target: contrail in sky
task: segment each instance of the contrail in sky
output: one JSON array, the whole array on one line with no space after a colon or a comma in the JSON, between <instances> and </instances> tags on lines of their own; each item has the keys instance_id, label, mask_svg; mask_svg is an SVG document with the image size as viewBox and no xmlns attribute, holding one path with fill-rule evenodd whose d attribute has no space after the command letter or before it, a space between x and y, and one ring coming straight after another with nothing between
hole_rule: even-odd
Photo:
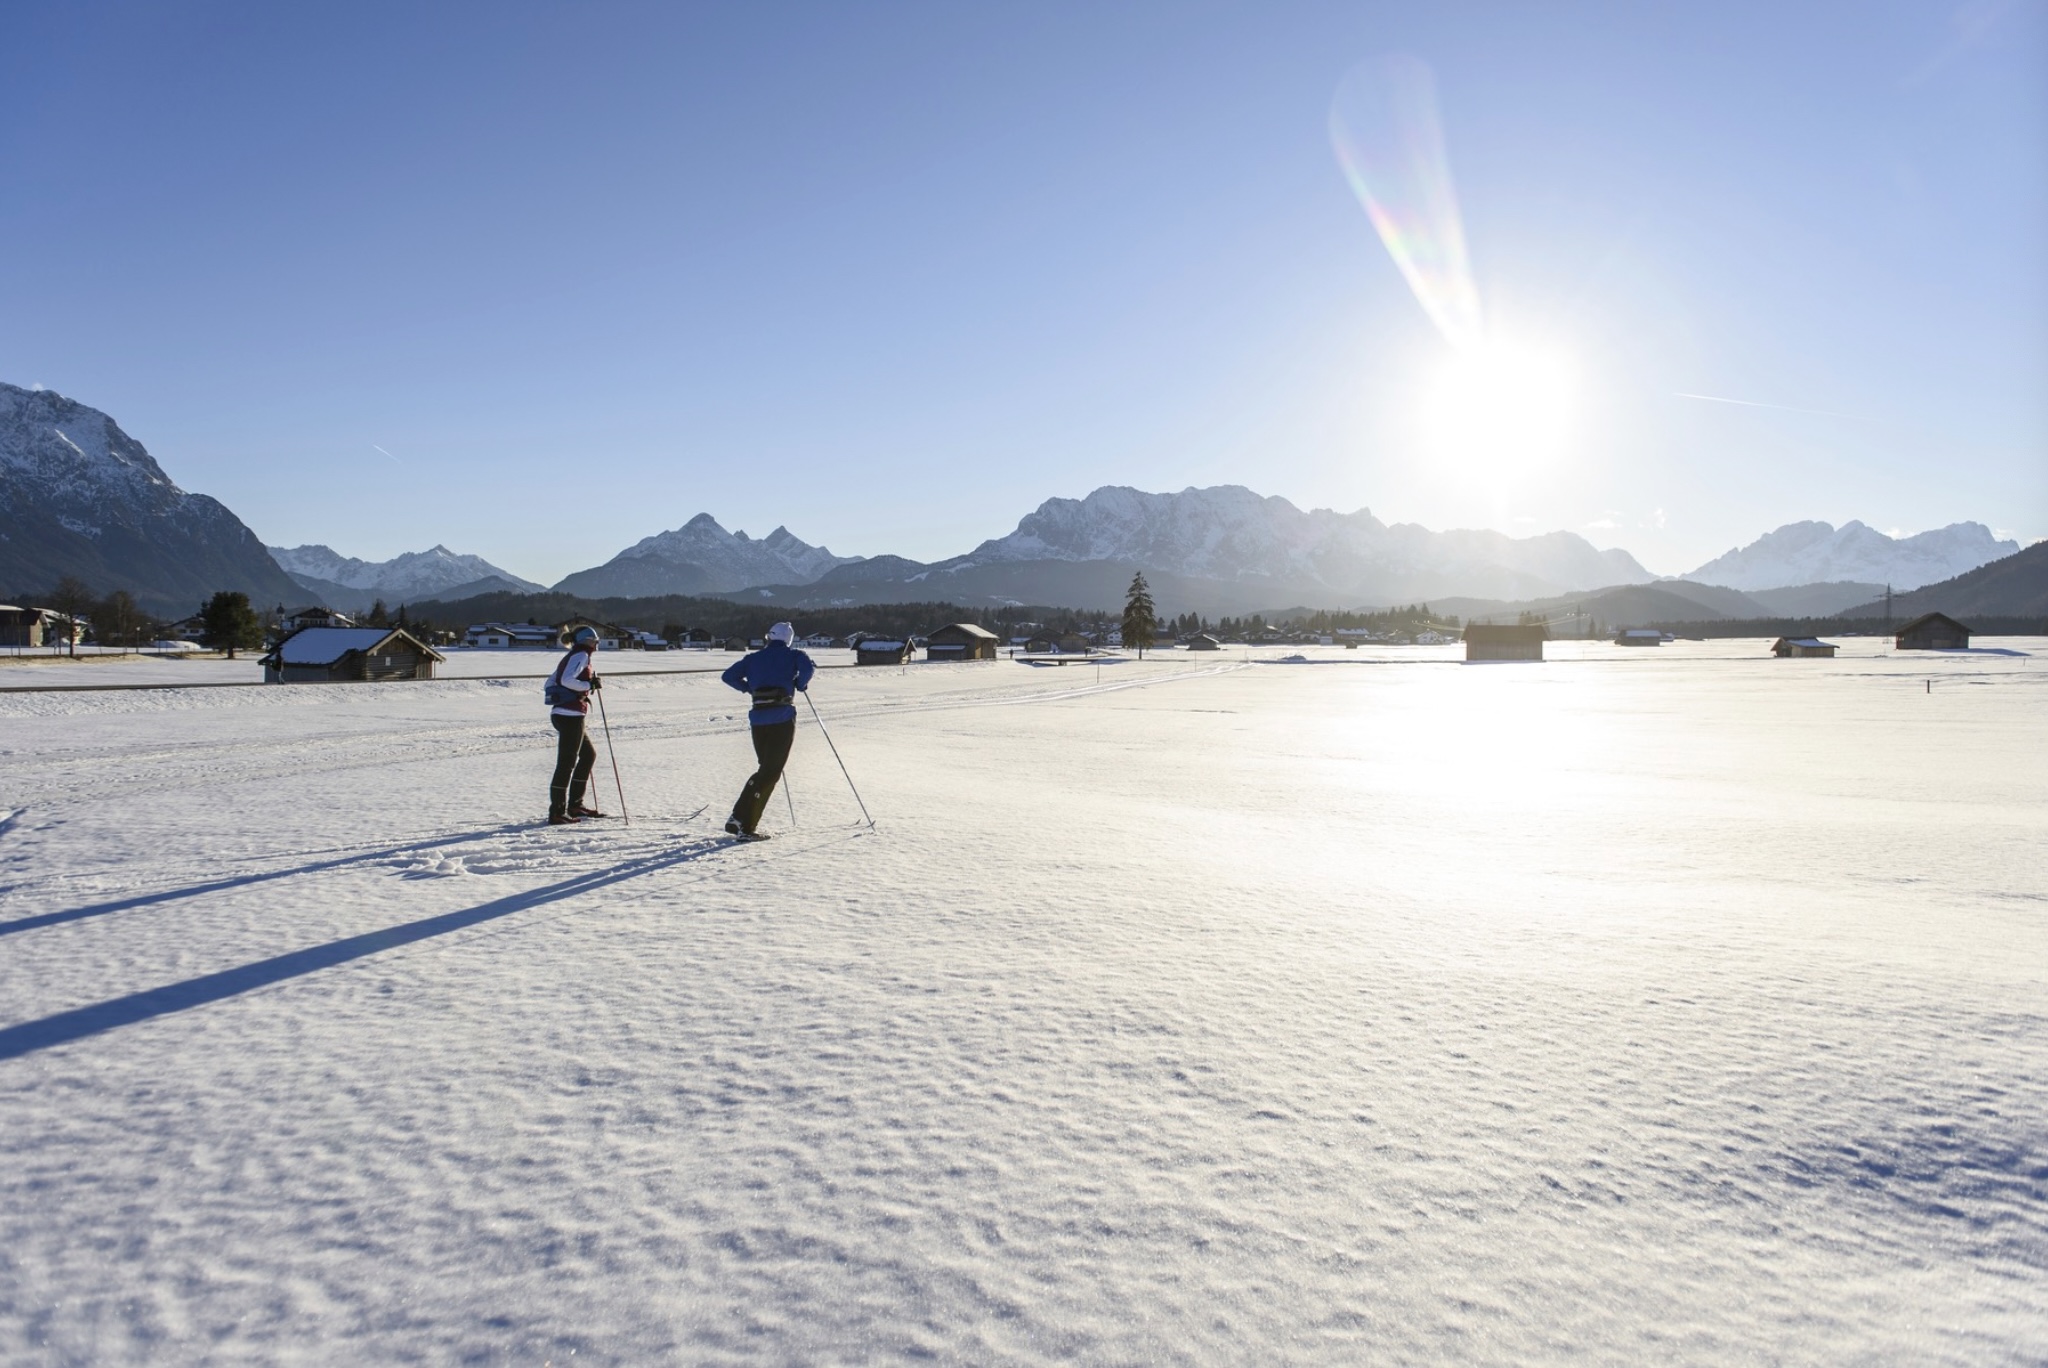
<instances>
[{"instance_id":1,"label":"contrail in sky","mask_svg":"<svg viewBox=\"0 0 2048 1368\"><path fill-rule=\"evenodd\" d=\"M1749 407L1754 407L1857 420L1857 416L1835 411L1815 409L1685 392L1673 392L1676 397Z\"/></svg>"},{"instance_id":2,"label":"contrail in sky","mask_svg":"<svg viewBox=\"0 0 2048 1368\"><path fill-rule=\"evenodd\" d=\"M380 446L372 443L373 448L385 455L395 463L400 463L397 458Z\"/></svg>"}]
</instances>

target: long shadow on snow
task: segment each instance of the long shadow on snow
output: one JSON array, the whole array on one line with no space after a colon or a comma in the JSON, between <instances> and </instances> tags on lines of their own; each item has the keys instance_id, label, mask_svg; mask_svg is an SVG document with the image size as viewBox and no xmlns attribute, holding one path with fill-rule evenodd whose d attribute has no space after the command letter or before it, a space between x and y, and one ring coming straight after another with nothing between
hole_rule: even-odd
<instances>
[{"instance_id":1,"label":"long shadow on snow","mask_svg":"<svg viewBox=\"0 0 2048 1368\"><path fill-rule=\"evenodd\" d=\"M159 1016L202 1006L247 992L661 870L695 861L728 847L722 840L711 841L574 877L541 888L514 894L473 907L350 937L0 1029L0 1062Z\"/></svg>"},{"instance_id":2,"label":"long shadow on snow","mask_svg":"<svg viewBox=\"0 0 2048 1368\"><path fill-rule=\"evenodd\" d=\"M446 835L264 873L234 876L189 886L0 922L0 937L63 923L301 875L379 861L394 856L520 830L524 824L503 824L493 827Z\"/></svg>"}]
</instances>

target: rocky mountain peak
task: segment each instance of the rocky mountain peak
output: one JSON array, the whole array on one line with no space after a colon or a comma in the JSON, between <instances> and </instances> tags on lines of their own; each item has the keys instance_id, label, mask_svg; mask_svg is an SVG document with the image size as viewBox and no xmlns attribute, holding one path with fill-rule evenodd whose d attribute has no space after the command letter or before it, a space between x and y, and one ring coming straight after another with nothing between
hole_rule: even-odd
<instances>
[{"instance_id":1,"label":"rocky mountain peak","mask_svg":"<svg viewBox=\"0 0 2048 1368\"><path fill-rule=\"evenodd\" d=\"M1900 591L1946 580L2019 550L2017 541L2001 541L1982 523L1963 522L1897 539L1854 519L1837 528L1827 522L1808 520L1783 525L1743 547L1733 549L1680 578L1747 591L1838 581L1889 583Z\"/></svg>"}]
</instances>

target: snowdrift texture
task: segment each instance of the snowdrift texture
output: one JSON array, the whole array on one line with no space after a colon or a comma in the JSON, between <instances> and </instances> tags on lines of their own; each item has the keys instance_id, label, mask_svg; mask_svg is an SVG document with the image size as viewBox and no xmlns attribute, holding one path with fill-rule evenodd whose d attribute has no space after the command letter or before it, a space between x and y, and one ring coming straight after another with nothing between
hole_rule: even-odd
<instances>
[{"instance_id":1,"label":"snowdrift texture","mask_svg":"<svg viewBox=\"0 0 2048 1368\"><path fill-rule=\"evenodd\" d=\"M1895 590L1907 590L1942 581L2019 550L2017 541L1999 541L1983 523L1965 522L1896 539L1853 519L1838 529L1823 521L1789 523L1741 548L1730 551L1687 574L1686 579L1743 590L1764 590L1839 581L1891 584Z\"/></svg>"},{"instance_id":2,"label":"snowdrift texture","mask_svg":"<svg viewBox=\"0 0 2048 1368\"><path fill-rule=\"evenodd\" d=\"M250 530L218 501L179 489L144 448L105 414L52 392L0 384L0 592L44 591L66 575L77 576L98 593L125 588L148 610L182 616L219 589L242 590L264 606L300 593Z\"/></svg>"},{"instance_id":3,"label":"snowdrift texture","mask_svg":"<svg viewBox=\"0 0 2048 1368\"><path fill-rule=\"evenodd\" d=\"M975 665L825 671L813 691L881 826L867 835L808 717L768 845L726 849L709 833L750 764L734 696L709 677L618 677L605 692L636 823L535 829L552 746L529 681L0 696L8 807L0 848L0 1360L45 1364L312 1363L1999 1363L2037 1361L2048 1338L2048 866L2048 672L2040 659L1992 652L1901 658L1854 640L1835 661L1758 660L1764 643L1552 649L1548 665L1466 668L1435 652L1314 652L1298 665L1179 657L1091 670Z\"/></svg>"}]
</instances>

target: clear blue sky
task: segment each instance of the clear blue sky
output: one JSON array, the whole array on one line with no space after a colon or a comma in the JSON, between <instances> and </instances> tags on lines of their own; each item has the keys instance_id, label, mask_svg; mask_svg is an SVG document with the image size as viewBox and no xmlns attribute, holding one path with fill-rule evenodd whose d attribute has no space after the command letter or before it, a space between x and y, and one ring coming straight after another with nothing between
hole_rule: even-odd
<instances>
[{"instance_id":1,"label":"clear blue sky","mask_svg":"<svg viewBox=\"0 0 2048 1368\"><path fill-rule=\"evenodd\" d=\"M2048 7L2041 0L1811 4L946 3L923 4L11 5L0 50L0 380L43 384L111 412L186 487L219 496L271 543L318 541L372 559L441 542L548 581L703 510L760 536L779 523L838 552L938 558L1004 532L1040 500L1118 482L1156 490L1219 482L1432 527L1571 528L1673 574L1790 519L1814 517L1909 531L1972 518L2026 539L2048 535ZM1431 65L1474 269L1490 315L1571 356L1578 389L1570 445L1541 476L1485 479L1417 445L1417 397L1447 352L1343 180L1324 123L1337 83L1357 61L1408 52Z\"/></svg>"}]
</instances>

